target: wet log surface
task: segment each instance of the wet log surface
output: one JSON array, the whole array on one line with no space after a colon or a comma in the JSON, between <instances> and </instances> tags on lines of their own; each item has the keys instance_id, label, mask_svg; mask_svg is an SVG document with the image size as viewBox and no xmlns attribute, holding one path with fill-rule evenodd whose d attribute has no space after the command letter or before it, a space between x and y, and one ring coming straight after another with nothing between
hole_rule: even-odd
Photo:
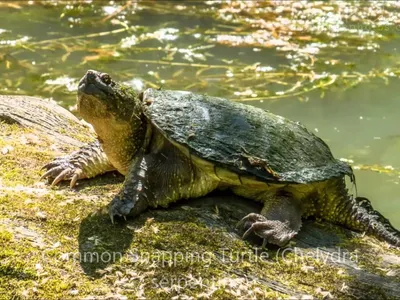
<instances>
[{"instance_id":1,"label":"wet log surface","mask_svg":"<svg viewBox=\"0 0 400 300\"><path fill-rule=\"evenodd\" d=\"M22 96L12 96L0 95L0 120L1 120L9 124L17 124L27 128L33 128L51 136L59 143L71 144L78 147L83 145L82 141L78 140L77 136L82 134L82 132L89 136L89 132L79 121L74 115L54 102L34 97Z\"/></svg>"}]
</instances>

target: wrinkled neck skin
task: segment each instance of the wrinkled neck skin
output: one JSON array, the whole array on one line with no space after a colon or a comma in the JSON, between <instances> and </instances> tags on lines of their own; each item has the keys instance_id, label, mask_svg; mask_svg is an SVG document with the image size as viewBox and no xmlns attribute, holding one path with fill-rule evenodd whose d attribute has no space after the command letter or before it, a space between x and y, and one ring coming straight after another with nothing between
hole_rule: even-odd
<instances>
[{"instance_id":1,"label":"wrinkled neck skin","mask_svg":"<svg viewBox=\"0 0 400 300\"><path fill-rule=\"evenodd\" d=\"M109 160L112 164L121 174L126 175L131 164L135 161L135 157L140 150L145 147L146 123L137 124L133 126L128 123L120 123L114 119L112 119L100 124L93 125L105 152ZM109 127L113 128L111 131ZM101 123L100 121L95 123Z\"/></svg>"},{"instance_id":2,"label":"wrinkled neck skin","mask_svg":"<svg viewBox=\"0 0 400 300\"><path fill-rule=\"evenodd\" d=\"M134 108L123 116L113 114L106 110L107 108L99 104L93 106L93 99L90 99L90 109L84 107L85 102L81 102L80 112L83 118L92 125L105 152L109 160L112 164L121 174L126 175L130 166L135 160L137 153L142 149L147 148L146 136L150 127L143 114L143 110L141 105L135 105Z\"/></svg>"}]
</instances>

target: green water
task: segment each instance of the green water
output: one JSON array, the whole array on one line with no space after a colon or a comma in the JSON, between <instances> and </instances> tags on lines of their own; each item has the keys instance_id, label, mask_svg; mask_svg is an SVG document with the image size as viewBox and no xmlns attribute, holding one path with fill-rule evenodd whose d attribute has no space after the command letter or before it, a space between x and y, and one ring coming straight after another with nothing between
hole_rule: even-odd
<instances>
[{"instance_id":1,"label":"green water","mask_svg":"<svg viewBox=\"0 0 400 300\"><path fill-rule=\"evenodd\" d=\"M113 78L133 84L139 89L162 86L167 89L181 89L221 96L254 105L303 123L328 143L336 157L351 160L355 168L359 194L371 199L376 209L388 217L395 226L400 228L400 171L400 158L398 154L400 147L399 55L400 43L399 9L394 3L376 2L365 4L358 2L312 4L302 5L285 1L283 6L246 1L229 4L217 2L187 3L183 1L142 2L136 3L96 1L60 2L56 5L44 2L10 2L0 2L0 93L33 95L53 99L73 110L77 82L89 68L109 73Z\"/></svg>"}]
</instances>

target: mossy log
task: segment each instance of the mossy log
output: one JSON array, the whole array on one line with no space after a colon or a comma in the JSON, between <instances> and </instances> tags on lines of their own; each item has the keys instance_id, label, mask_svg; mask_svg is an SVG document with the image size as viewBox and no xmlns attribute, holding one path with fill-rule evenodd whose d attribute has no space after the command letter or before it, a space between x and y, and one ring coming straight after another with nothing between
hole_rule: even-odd
<instances>
[{"instance_id":1,"label":"mossy log","mask_svg":"<svg viewBox=\"0 0 400 300\"><path fill-rule=\"evenodd\" d=\"M291 297L298 299L328 298L357 299L398 299L400 292L400 251L372 238L317 220L307 220L292 243L285 248L260 249L260 239L242 240L234 225L246 214L261 209L257 203L228 194L216 194L203 198L184 201L165 209L150 210L135 218L112 226L105 209L108 202L121 186L123 176L113 173L83 181L74 189L70 189L67 183L54 188L39 180L42 166L56 156L63 155L94 139L94 133L69 112L53 102L27 96L0 96L0 259L0 299L115 299L195 299L199 298L220 299L271 299Z\"/></svg>"}]
</instances>

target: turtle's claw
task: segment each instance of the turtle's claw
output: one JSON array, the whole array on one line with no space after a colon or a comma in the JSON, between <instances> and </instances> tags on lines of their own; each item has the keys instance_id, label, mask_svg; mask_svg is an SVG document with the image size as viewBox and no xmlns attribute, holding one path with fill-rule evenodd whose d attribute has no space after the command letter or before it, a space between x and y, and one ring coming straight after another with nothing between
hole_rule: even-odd
<instances>
[{"instance_id":1,"label":"turtle's claw","mask_svg":"<svg viewBox=\"0 0 400 300\"><path fill-rule=\"evenodd\" d=\"M261 248L262 250L266 249L266 245L268 241L265 237L263 240L263 242Z\"/></svg>"},{"instance_id":2,"label":"turtle's claw","mask_svg":"<svg viewBox=\"0 0 400 300\"><path fill-rule=\"evenodd\" d=\"M134 202L130 201L121 200L119 196L116 196L111 202L109 208L109 214L112 222L114 225L114 217L117 216L124 218L125 221L127 221L126 217L130 212L134 206Z\"/></svg>"},{"instance_id":3,"label":"turtle's claw","mask_svg":"<svg viewBox=\"0 0 400 300\"><path fill-rule=\"evenodd\" d=\"M62 181L66 180L70 180L70 187L73 188L76 184L79 179L83 178L83 172L81 168L70 161L68 157L63 157L61 158L57 158L53 161L45 165L42 169L46 169L46 172L42 175L40 179L49 178L54 178L50 186L54 186Z\"/></svg>"},{"instance_id":4,"label":"turtle's claw","mask_svg":"<svg viewBox=\"0 0 400 300\"><path fill-rule=\"evenodd\" d=\"M79 178L80 174L76 172L73 176L70 183L70 188L73 188L76 184L76 183Z\"/></svg>"},{"instance_id":5,"label":"turtle's claw","mask_svg":"<svg viewBox=\"0 0 400 300\"><path fill-rule=\"evenodd\" d=\"M45 179L43 178L54 177L55 175L55 174L63 170L64 169L60 166L54 167L49 168L51 169L47 169L47 166L49 165L47 165L43 167L42 170L46 168L47 170L40 178L40 180Z\"/></svg>"},{"instance_id":6,"label":"turtle's claw","mask_svg":"<svg viewBox=\"0 0 400 300\"><path fill-rule=\"evenodd\" d=\"M265 217L259 214L253 213L251 213L241 219L237 224L236 227L237 229L241 227L243 227L246 231L247 232L249 228L250 230L251 225L255 222L265 221L266 219Z\"/></svg>"},{"instance_id":7,"label":"turtle's claw","mask_svg":"<svg viewBox=\"0 0 400 300\"><path fill-rule=\"evenodd\" d=\"M63 159L59 157L57 158L56 158L52 161L43 166L41 169L42 170L46 169L49 170L60 165L60 161Z\"/></svg>"},{"instance_id":8,"label":"turtle's claw","mask_svg":"<svg viewBox=\"0 0 400 300\"><path fill-rule=\"evenodd\" d=\"M111 221L112 224L115 224L114 219L114 215L110 213L109 214Z\"/></svg>"},{"instance_id":9,"label":"turtle's claw","mask_svg":"<svg viewBox=\"0 0 400 300\"><path fill-rule=\"evenodd\" d=\"M51 186L55 186L56 185L63 180L67 178L70 174L72 170L69 168L68 168L64 170L59 174L57 176L53 181L51 185Z\"/></svg>"},{"instance_id":10,"label":"turtle's claw","mask_svg":"<svg viewBox=\"0 0 400 300\"><path fill-rule=\"evenodd\" d=\"M127 219L125 215L115 214L114 215L110 212L109 214L111 221L112 224L115 224L115 220L114 217L117 216L123 217L126 222L127 220Z\"/></svg>"},{"instance_id":11,"label":"turtle's claw","mask_svg":"<svg viewBox=\"0 0 400 300\"><path fill-rule=\"evenodd\" d=\"M263 244L262 246L264 249L267 242L272 243L279 246L283 246L287 244L289 240L298 232L294 230L288 224L279 220L269 220L262 215L251 213L245 217L237 224L243 226L245 232L243 235L243 239L247 238L252 232L263 239Z\"/></svg>"}]
</instances>

